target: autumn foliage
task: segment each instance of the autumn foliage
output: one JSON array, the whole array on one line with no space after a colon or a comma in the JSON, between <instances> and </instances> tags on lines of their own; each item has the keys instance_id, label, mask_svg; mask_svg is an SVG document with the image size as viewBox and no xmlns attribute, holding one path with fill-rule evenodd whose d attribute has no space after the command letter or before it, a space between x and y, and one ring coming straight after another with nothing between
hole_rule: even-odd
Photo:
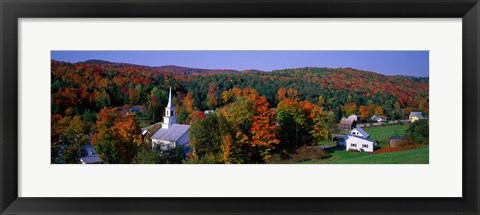
<instances>
[{"instance_id":1,"label":"autumn foliage","mask_svg":"<svg viewBox=\"0 0 480 215\"><path fill-rule=\"evenodd\" d=\"M116 108L104 108L99 112L96 124L96 132L92 138L93 143L102 159L108 162L111 158L110 152L106 149L112 149L108 147L113 147L118 155L118 159L115 159L111 162L130 163L143 142L139 126L135 121L133 115L123 116L118 116L118 112Z\"/></svg>"},{"instance_id":2,"label":"autumn foliage","mask_svg":"<svg viewBox=\"0 0 480 215\"><path fill-rule=\"evenodd\" d=\"M429 110L429 78L398 76L387 76L371 72L347 68L301 68L276 70L268 72L257 71L213 70L172 66L153 67L93 60L77 63L68 63L51 60L51 79L52 157L60 158L54 161L75 163L81 147L90 142L94 144L97 151L105 163L131 163L144 142L140 130L140 122L160 122L164 114L169 86L174 93L174 102L178 123L191 125L190 136L191 147L195 150L189 156L190 162L223 163L266 163L275 156L288 157L296 153L299 148L304 150L320 141L331 140L332 128L341 118L358 113L360 121L367 122L372 115L384 115L391 119L406 119L411 111L420 111L427 115ZM119 111L118 106L135 105L145 107L145 112L128 115ZM141 151L146 156L151 156L150 151ZM67 154L62 152L63 148L68 148Z\"/></svg>"}]
</instances>

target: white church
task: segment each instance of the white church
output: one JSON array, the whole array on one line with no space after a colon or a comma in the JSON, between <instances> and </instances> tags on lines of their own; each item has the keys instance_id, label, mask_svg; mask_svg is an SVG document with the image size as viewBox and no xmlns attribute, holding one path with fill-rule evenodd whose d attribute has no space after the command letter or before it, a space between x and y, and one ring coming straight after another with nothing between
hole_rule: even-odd
<instances>
[{"instance_id":1,"label":"white church","mask_svg":"<svg viewBox=\"0 0 480 215\"><path fill-rule=\"evenodd\" d=\"M162 126L152 137L152 148L157 147L161 147L161 149L165 150L170 148L174 148L178 144L186 147L189 143L189 131L190 125L177 124L177 120L175 111L172 99L171 87L170 86L168 105L165 109L165 115L163 121Z\"/></svg>"}]
</instances>

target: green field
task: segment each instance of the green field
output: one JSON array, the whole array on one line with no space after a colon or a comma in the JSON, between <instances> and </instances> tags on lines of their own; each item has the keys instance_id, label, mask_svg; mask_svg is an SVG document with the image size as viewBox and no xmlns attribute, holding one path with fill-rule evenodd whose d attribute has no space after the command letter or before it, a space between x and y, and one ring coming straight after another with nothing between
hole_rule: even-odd
<instances>
[{"instance_id":1,"label":"green field","mask_svg":"<svg viewBox=\"0 0 480 215\"><path fill-rule=\"evenodd\" d=\"M378 153L358 152L350 152L343 150L332 151L329 158L310 160L302 163L321 164L429 164L429 150L428 146L419 148L415 148L402 151ZM404 124L402 125L390 125L373 127L364 129L370 136L371 140L379 141L380 148L386 147L386 144L389 137L397 135L403 136L409 124ZM320 145L332 145L328 142L321 142Z\"/></svg>"},{"instance_id":2,"label":"green field","mask_svg":"<svg viewBox=\"0 0 480 215\"><path fill-rule=\"evenodd\" d=\"M376 153L357 152L339 151L335 151L331 153L331 157L326 159L310 160L302 163L309 164L429 164L429 150L428 146L425 147L417 148L394 152Z\"/></svg>"},{"instance_id":3,"label":"green field","mask_svg":"<svg viewBox=\"0 0 480 215\"><path fill-rule=\"evenodd\" d=\"M379 146L382 148L386 146L387 141L389 137L394 136L403 136L409 124L403 124L401 125L391 125L379 126L368 128L364 128L365 131L369 134L370 134L370 139L375 141L379 141Z\"/></svg>"}]
</instances>

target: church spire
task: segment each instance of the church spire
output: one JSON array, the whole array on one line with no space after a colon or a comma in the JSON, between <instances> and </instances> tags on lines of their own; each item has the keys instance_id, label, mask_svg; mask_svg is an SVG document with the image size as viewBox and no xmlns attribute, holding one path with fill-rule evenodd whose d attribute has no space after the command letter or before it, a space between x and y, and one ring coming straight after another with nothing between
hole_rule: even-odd
<instances>
[{"instance_id":1,"label":"church spire","mask_svg":"<svg viewBox=\"0 0 480 215\"><path fill-rule=\"evenodd\" d=\"M170 86L169 94L169 98L167 106L167 108L173 109L172 96L171 88Z\"/></svg>"},{"instance_id":2,"label":"church spire","mask_svg":"<svg viewBox=\"0 0 480 215\"><path fill-rule=\"evenodd\" d=\"M176 116L172 99L172 95L171 88L170 86L169 95L169 100L165 110L164 122L162 124L162 128L164 128L168 129L171 125L176 124Z\"/></svg>"}]
</instances>

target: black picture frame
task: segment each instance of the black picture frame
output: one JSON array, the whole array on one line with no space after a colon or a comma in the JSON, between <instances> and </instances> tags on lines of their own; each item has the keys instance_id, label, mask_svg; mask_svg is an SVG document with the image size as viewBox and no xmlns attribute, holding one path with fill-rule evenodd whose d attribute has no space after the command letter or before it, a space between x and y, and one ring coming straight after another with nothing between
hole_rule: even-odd
<instances>
[{"instance_id":1,"label":"black picture frame","mask_svg":"<svg viewBox=\"0 0 480 215\"><path fill-rule=\"evenodd\" d=\"M244 0L145 0L141 1L129 0L110 1L74 0L16 0L0 0L1 27L0 118L0 214L479 214L479 125L479 99L480 5L477 0L301 0ZM380 18L384 17L441 18L455 17L462 18L463 71L462 75L463 107L462 120L463 152L463 198L457 198L18 198L18 190L18 64L18 18L65 18L80 17L103 18L168 17L214 17L218 18L237 17L277 18L282 17L363 17Z\"/></svg>"}]
</instances>

